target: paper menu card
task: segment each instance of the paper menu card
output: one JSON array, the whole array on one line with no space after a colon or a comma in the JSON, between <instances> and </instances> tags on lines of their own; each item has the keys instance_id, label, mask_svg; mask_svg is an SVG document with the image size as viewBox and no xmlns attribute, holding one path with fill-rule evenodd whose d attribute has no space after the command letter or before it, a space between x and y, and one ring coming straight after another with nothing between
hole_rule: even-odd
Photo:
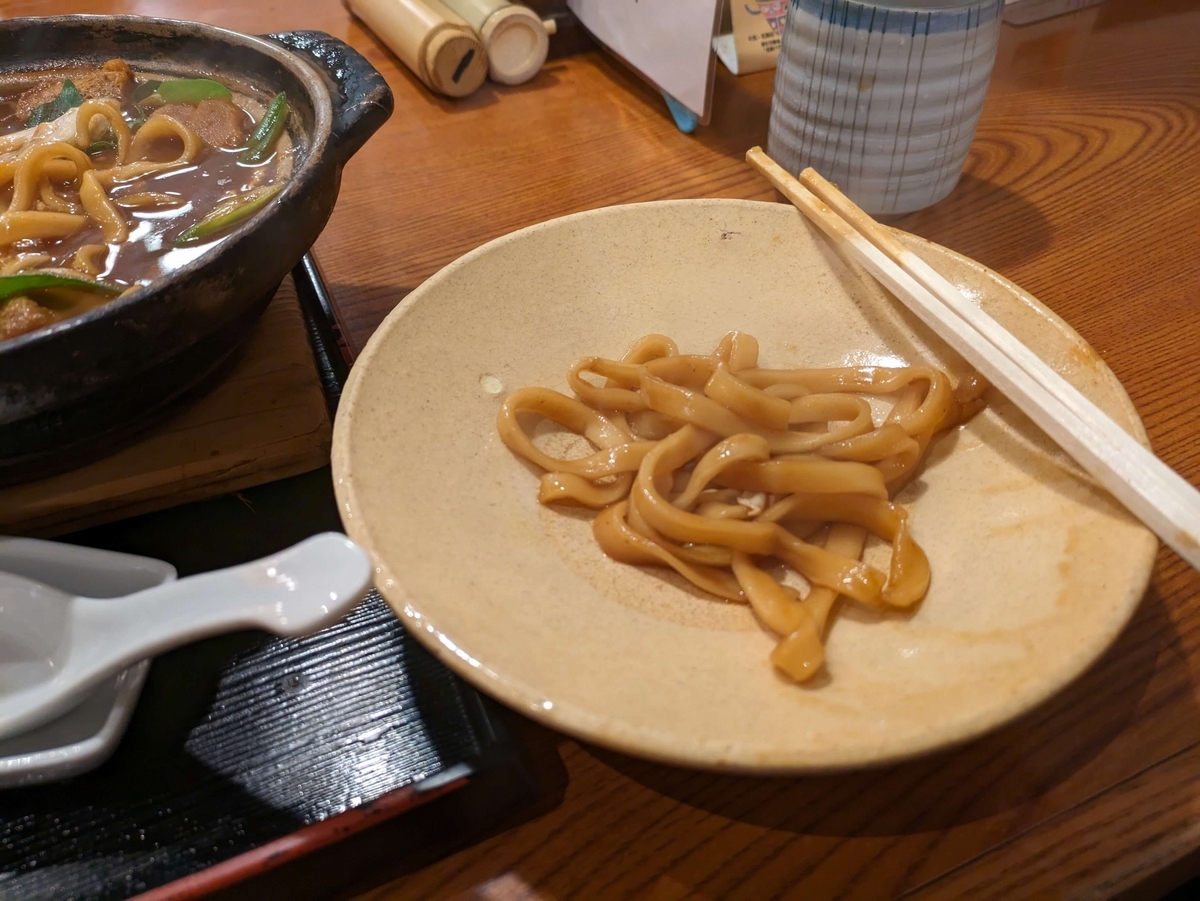
<instances>
[{"instance_id":1,"label":"paper menu card","mask_svg":"<svg viewBox=\"0 0 1200 901\"><path fill-rule=\"evenodd\" d=\"M715 63L711 45L719 20L722 0L568 0L568 7L593 36L659 89L670 95L705 123L709 120Z\"/></svg>"}]
</instances>

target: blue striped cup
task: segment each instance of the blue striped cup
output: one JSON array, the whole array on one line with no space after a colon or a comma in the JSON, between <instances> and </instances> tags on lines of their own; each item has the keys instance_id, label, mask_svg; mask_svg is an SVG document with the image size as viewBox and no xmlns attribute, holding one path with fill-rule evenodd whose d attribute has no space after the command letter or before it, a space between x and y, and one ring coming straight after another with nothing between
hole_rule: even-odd
<instances>
[{"instance_id":1,"label":"blue striped cup","mask_svg":"<svg viewBox=\"0 0 1200 901\"><path fill-rule=\"evenodd\" d=\"M925 208L949 194L959 179L977 123L996 54L1004 0L901 2L870 3L857 0L791 0L778 64L769 130L768 153L793 174L811 165L871 214L898 214Z\"/></svg>"}]
</instances>

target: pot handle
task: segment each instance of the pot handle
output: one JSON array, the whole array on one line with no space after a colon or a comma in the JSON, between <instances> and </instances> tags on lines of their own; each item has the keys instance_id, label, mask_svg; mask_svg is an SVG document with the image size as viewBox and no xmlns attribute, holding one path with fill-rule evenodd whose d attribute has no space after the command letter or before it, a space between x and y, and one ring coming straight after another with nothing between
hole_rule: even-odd
<instances>
[{"instance_id":1,"label":"pot handle","mask_svg":"<svg viewBox=\"0 0 1200 901\"><path fill-rule=\"evenodd\" d=\"M360 53L344 42L320 31L290 31L263 35L268 39L301 56L332 82L330 94L333 108L332 139L343 162L358 151L365 142L392 114L394 103L392 92L383 77Z\"/></svg>"}]
</instances>

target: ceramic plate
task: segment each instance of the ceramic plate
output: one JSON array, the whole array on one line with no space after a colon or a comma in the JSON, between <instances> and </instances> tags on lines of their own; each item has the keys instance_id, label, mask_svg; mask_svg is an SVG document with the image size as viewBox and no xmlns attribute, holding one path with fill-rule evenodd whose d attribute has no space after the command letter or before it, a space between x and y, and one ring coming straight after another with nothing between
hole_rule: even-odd
<instances>
[{"instance_id":1,"label":"ceramic plate","mask_svg":"<svg viewBox=\"0 0 1200 901\"><path fill-rule=\"evenodd\" d=\"M845 263L790 205L706 199L613 207L554 220L498 239L451 264L410 294L375 333L353 369L337 418L333 454L336 487L347 532L375 556L378 586L407 626L444 662L486 692L553 727L617 750L673 763L748 772L818 771L889 762L970 739L1025 712L1076 677L1107 648L1130 617L1147 584L1157 541L1086 478L1004 398L937 444L921 474L900 496L934 573L929 594L912 616L880 617L849 607L836 619L828 638L826 671L803 688L778 678L767 661L773 642L746 608L702 597L662 571L613 563L593 543L588 515L538 506L536 473L501 445L493 423L504 394L526 384L566 389L565 372L583 354L620 356L634 339L649 332L669 333L685 352L708 352L730 328L757 336L764 366L935 363L961 376L964 363L859 270ZM1129 398L1096 353L1053 313L1005 279L945 249L906 235L906 241L1142 441L1146 438Z\"/></svg>"}]
</instances>

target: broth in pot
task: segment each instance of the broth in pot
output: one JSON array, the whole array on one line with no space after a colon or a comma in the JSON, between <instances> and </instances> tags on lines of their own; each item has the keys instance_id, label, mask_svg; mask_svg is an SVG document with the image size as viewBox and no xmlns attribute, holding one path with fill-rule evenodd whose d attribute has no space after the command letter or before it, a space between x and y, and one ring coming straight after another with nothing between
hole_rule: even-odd
<instances>
[{"instance_id":1,"label":"broth in pot","mask_svg":"<svg viewBox=\"0 0 1200 901\"><path fill-rule=\"evenodd\" d=\"M243 84L136 72L116 58L96 68L20 73L0 83L0 342L87 311L169 273L218 245L241 223L273 201L291 174L296 148L286 128L289 107L284 93L271 97Z\"/></svg>"}]
</instances>

